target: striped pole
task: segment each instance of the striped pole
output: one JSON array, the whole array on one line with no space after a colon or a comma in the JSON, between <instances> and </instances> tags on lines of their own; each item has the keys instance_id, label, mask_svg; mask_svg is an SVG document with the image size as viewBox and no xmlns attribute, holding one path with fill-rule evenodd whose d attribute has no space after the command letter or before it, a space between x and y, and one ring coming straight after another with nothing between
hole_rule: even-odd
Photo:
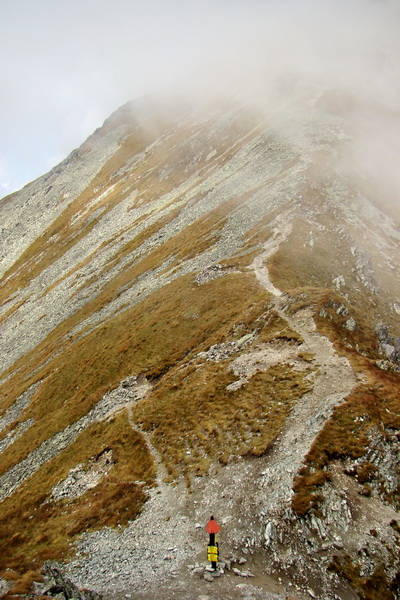
<instances>
[{"instance_id":1,"label":"striped pole","mask_svg":"<svg viewBox=\"0 0 400 600\"><path fill-rule=\"evenodd\" d=\"M212 515L206 527L206 530L209 534L209 544L207 548L207 553L208 561L211 562L212 569L216 570L219 557L219 549L217 540L216 540L218 532L220 531L220 527L216 522Z\"/></svg>"}]
</instances>

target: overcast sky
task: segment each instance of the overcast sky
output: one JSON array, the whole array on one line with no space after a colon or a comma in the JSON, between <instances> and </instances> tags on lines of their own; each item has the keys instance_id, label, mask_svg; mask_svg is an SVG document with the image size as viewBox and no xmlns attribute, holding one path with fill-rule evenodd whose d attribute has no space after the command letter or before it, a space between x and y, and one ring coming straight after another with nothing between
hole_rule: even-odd
<instances>
[{"instance_id":1,"label":"overcast sky","mask_svg":"<svg viewBox=\"0 0 400 600\"><path fill-rule=\"evenodd\" d=\"M260 81L284 67L289 74L295 72L322 78L327 76L352 82L358 79L368 94L370 89L393 110L398 112L400 95L399 80L399 0L215 0L0 0L0 198L47 171L76 147L118 107L133 98L160 90L167 86L179 86L184 78L204 65L214 64L221 58L237 77L254 69L253 79Z\"/></svg>"}]
</instances>

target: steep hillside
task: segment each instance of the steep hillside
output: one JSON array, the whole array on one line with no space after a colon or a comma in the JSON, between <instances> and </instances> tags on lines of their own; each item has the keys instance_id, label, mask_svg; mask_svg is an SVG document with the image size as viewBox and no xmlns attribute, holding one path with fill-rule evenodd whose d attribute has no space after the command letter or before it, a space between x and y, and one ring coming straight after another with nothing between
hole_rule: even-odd
<instances>
[{"instance_id":1,"label":"steep hillside","mask_svg":"<svg viewBox=\"0 0 400 600\"><path fill-rule=\"evenodd\" d=\"M6 598L28 590L46 560L58 561L71 580L111 598L129 597L196 598L207 591L202 568L207 537L202 529L212 512L222 525L221 548L224 557L247 558L246 571L230 572L212 582L213 592L227 598L397 598L399 581L400 285L398 269L400 228L392 203L356 169L348 169L352 151L351 114L319 94L304 94L277 110L259 110L233 102L206 103L195 109L183 103L170 107L146 99L122 107L76 151L53 171L0 202L2 229L0 435L0 576ZM36 586L36 594L50 594L48 583Z\"/></svg>"}]
</instances>

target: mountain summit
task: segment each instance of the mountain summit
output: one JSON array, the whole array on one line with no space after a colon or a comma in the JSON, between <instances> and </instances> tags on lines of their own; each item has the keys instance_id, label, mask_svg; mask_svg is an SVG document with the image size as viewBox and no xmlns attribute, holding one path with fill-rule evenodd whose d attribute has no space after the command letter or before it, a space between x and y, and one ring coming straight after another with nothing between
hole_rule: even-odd
<instances>
[{"instance_id":1,"label":"mountain summit","mask_svg":"<svg viewBox=\"0 0 400 600\"><path fill-rule=\"evenodd\" d=\"M193 106L188 102L167 103L146 98L120 108L83 145L49 173L0 202L1 227L0 538L0 588L8 599L29 589L45 561L57 561L65 577L108 598L202 597L211 583L222 598L395 599L400 579L399 547L400 533L400 337L399 220L393 194L361 160L354 127L357 102L334 90L299 90L278 105L218 99ZM204 572L207 538L204 527L212 513L220 525L220 556L226 573L216 578ZM34 583L35 597L58 593L50 585ZM380 110L363 106L362 114Z\"/></svg>"}]
</instances>

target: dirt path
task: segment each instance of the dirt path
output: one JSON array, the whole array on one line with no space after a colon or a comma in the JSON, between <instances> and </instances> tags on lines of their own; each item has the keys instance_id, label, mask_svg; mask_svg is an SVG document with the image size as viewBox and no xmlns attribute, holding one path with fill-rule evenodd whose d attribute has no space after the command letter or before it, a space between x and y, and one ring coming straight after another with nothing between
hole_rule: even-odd
<instances>
[{"instance_id":1,"label":"dirt path","mask_svg":"<svg viewBox=\"0 0 400 600\"><path fill-rule=\"evenodd\" d=\"M128 420L132 429L143 437L146 443L146 446L152 457L156 466L156 487L164 492L169 492L170 488L171 487L164 483L168 473L158 451L152 443L150 434L139 427L133 419L132 408L135 402L131 402L127 407Z\"/></svg>"},{"instance_id":2,"label":"dirt path","mask_svg":"<svg viewBox=\"0 0 400 600\"><path fill-rule=\"evenodd\" d=\"M249 269L254 271L257 279L262 286L275 297L280 297L283 293L272 284L266 264L267 260L277 251L280 245L289 235L292 229L292 225L288 223L285 225L281 224L272 237L265 243L263 252L255 258L249 268Z\"/></svg>"},{"instance_id":3,"label":"dirt path","mask_svg":"<svg viewBox=\"0 0 400 600\"><path fill-rule=\"evenodd\" d=\"M282 229L265 244L264 250L253 262L251 266L260 284L274 296L274 307L278 314L289 323L291 327L301 335L304 341L300 351L315 355L318 368L312 391L303 396L290 415L267 462L262 483L264 494L263 502L269 507L268 511L272 516L275 511L279 511L283 502L288 502L292 494L293 477L300 467L304 457L308 452L316 436L331 414L333 408L342 402L357 384L357 380L348 359L338 355L329 339L317 332L311 309L303 309L291 317L285 310L286 301L281 291L272 284L265 264L289 233L291 228Z\"/></svg>"},{"instance_id":4,"label":"dirt path","mask_svg":"<svg viewBox=\"0 0 400 600\"><path fill-rule=\"evenodd\" d=\"M290 232L290 227L279 227L280 231L269 240L251 266L260 284L272 295L275 309L304 340L300 347L275 344L265 351L264 362L290 362L296 360L295 352L308 353L315 356L316 374L312 391L301 397L289 417L271 453L258 459L240 458L226 466L214 465L207 477L195 478L189 495L183 480L173 487L164 482L166 471L159 454L152 444L150 435L140 429L132 419L132 405L128 406L128 418L133 429L142 435L157 466L157 487L151 491L151 496L139 518L122 532L107 530L84 536L77 559L70 565L69 574L81 584L106 594L109 600L125 596L134 599L153 597L165 600L178 596L183 600L214 596L233 599L243 598L283 600L288 595L297 600L309 598L307 590L282 578L267 575L269 558L263 547L268 545L268 531L272 534L275 521L289 505L292 494L293 479L316 436L323 426L334 407L340 403L356 384L356 378L348 361L336 353L331 342L316 331L311 311L306 308L291 316L285 312L287 298L272 284L265 264ZM220 545L223 556L239 556L248 558L247 566L256 576L248 581L228 573L210 585L192 571L189 564L205 564L207 538L204 527L212 513L221 524ZM252 368L251 351L243 354L237 365L239 377L246 378ZM259 348L253 351L255 361L260 361Z\"/></svg>"}]
</instances>

